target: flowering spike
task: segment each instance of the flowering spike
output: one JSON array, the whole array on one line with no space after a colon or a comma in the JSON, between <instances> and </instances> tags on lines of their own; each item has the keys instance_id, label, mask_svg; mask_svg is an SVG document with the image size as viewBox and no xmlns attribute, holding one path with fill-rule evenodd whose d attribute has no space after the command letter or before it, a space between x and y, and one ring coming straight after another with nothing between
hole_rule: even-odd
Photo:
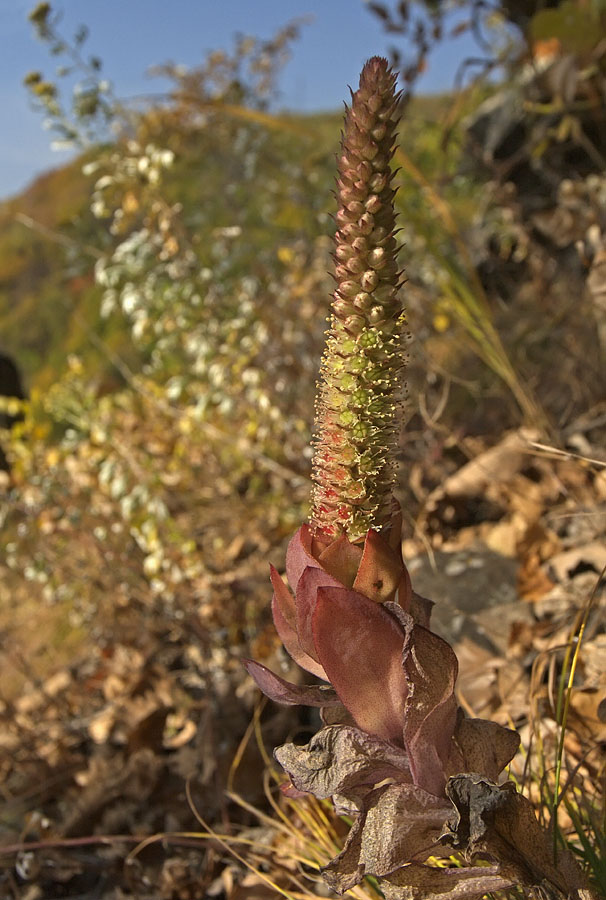
<instances>
[{"instance_id":1,"label":"flowering spike","mask_svg":"<svg viewBox=\"0 0 606 900\"><path fill-rule=\"evenodd\" d=\"M314 532L331 538L343 533L354 541L372 528L380 530L390 524L393 508L394 461L397 413L402 401L403 344L407 325L398 292L403 280L396 260L395 221L390 165L399 113L399 96L395 91L396 77L384 58L372 57L363 68L359 86L346 113L338 164L335 266L336 287L316 403L311 524Z\"/></svg>"},{"instance_id":2,"label":"flowering spike","mask_svg":"<svg viewBox=\"0 0 606 900\"><path fill-rule=\"evenodd\" d=\"M531 805L510 782L495 783L518 749L519 735L493 722L466 718L456 702L457 657L448 643L430 630L431 602L415 594L401 556L398 508L392 497L396 413L400 398L405 319L398 295L403 279L397 265L390 166L398 108L394 76L383 59L373 58L366 65L346 116L339 164L337 230L334 258L336 287L317 403L311 524L301 526L289 543L285 562L290 590L272 569L274 622L287 651L299 665L332 684L303 686L289 683L259 663L245 659L245 666L263 692L277 703L320 707L325 725L305 747L289 744L276 749L276 758L293 779L286 796L309 792L321 799L332 797L337 813L351 815L354 822L341 853L322 870L328 885L342 894L358 885L366 875L376 877L387 898L417 897L470 900L515 886L595 900L581 873L564 853L555 864L548 837L538 824ZM447 858L454 850L466 861L492 859L495 866L443 867L430 857Z\"/></svg>"}]
</instances>

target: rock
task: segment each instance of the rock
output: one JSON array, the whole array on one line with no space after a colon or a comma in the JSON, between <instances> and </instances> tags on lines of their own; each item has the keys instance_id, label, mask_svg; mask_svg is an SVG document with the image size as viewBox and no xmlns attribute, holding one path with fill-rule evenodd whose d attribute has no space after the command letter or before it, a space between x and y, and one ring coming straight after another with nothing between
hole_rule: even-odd
<instances>
[{"instance_id":1,"label":"rock","mask_svg":"<svg viewBox=\"0 0 606 900\"><path fill-rule=\"evenodd\" d=\"M532 620L532 613L528 606L520 602L516 586L518 565L516 561L497 553L482 545L475 545L470 548L452 553L437 551L431 558L426 555L415 557L408 564L414 591L436 602L432 616L432 628L454 646L466 637L484 648L499 655L506 653L511 625L516 621Z\"/></svg>"}]
</instances>

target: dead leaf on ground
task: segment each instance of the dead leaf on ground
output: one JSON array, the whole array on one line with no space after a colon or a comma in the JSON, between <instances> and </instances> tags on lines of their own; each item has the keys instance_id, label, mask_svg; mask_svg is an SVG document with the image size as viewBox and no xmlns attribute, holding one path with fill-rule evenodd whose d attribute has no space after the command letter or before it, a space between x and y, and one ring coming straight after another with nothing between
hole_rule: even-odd
<instances>
[{"instance_id":1,"label":"dead leaf on ground","mask_svg":"<svg viewBox=\"0 0 606 900\"><path fill-rule=\"evenodd\" d=\"M438 492L455 497L471 497L479 495L491 485L508 482L527 463L530 446L530 442L539 438L539 432L531 429L521 429L507 435L496 445L480 454L444 481Z\"/></svg>"}]
</instances>

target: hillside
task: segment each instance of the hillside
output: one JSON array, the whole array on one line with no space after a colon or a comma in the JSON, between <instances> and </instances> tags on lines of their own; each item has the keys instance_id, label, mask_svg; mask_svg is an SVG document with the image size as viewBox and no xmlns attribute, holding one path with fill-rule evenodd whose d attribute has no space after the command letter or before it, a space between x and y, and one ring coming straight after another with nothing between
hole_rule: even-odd
<instances>
[{"instance_id":1,"label":"hillside","mask_svg":"<svg viewBox=\"0 0 606 900\"><path fill-rule=\"evenodd\" d=\"M48 387L64 367L68 353L78 353L109 376L116 371L99 352L98 339L106 343L109 351L118 350L130 359L134 350L125 336L125 323L100 317L100 290L94 286L93 267L97 258L110 250L113 242L106 223L95 219L89 210L95 177L83 175L82 168L94 154L90 153L37 178L25 191L0 205L0 331L3 347L16 355L30 385ZM263 209L263 176L256 175L255 194L250 195L247 188L235 190L225 204L225 191L234 171L225 166L224 152L201 137L195 129L179 138L179 156L166 187L171 202L183 204L183 223L195 234L198 245L203 245L212 229L237 225L246 229L247 250L242 263L302 235L306 240L331 231L325 213L331 212L330 193L340 125L340 113L309 116L278 117L265 138L271 147L265 162L272 207ZM429 178L436 171L444 184L446 168L453 168L437 153L441 122L449 107L448 97L427 97L414 99L402 131L402 148ZM304 198L289 185L291 171L306 173Z\"/></svg>"},{"instance_id":2,"label":"hillside","mask_svg":"<svg viewBox=\"0 0 606 900\"><path fill-rule=\"evenodd\" d=\"M3 348L16 356L30 385L48 386L63 368L69 352L92 352L86 335L89 328L111 344L116 337L98 315L98 292L94 291L92 268L95 253L105 238L90 213L90 179L82 174L83 158L68 165L41 175L23 192L0 205L0 331Z\"/></svg>"}]
</instances>

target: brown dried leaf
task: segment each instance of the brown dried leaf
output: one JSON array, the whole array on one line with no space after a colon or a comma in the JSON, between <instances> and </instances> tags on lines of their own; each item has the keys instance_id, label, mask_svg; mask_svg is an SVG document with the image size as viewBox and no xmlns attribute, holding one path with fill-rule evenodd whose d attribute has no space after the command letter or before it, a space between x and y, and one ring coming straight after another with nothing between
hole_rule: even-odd
<instances>
[{"instance_id":1,"label":"brown dried leaf","mask_svg":"<svg viewBox=\"0 0 606 900\"><path fill-rule=\"evenodd\" d=\"M457 810L449 823L445 839L471 859L477 856L499 860L499 874L527 888L534 888L546 882L566 895L586 887L583 875L570 855L561 850L556 864L553 859L552 845L547 834L538 823L531 802L517 792L512 782L499 786L477 775L461 774L449 779L446 792Z\"/></svg>"},{"instance_id":2,"label":"brown dried leaf","mask_svg":"<svg viewBox=\"0 0 606 900\"><path fill-rule=\"evenodd\" d=\"M603 702L603 687L602 691L573 689L570 696L571 716L570 726L587 742L596 743L606 741L606 726L600 717L600 707Z\"/></svg>"},{"instance_id":3,"label":"brown dried leaf","mask_svg":"<svg viewBox=\"0 0 606 900\"><path fill-rule=\"evenodd\" d=\"M320 799L339 795L358 805L363 797L378 783L387 778L400 782L412 781L406 752L354 727L343 725L332 725L322 728L304 747L289 743L274 750L275 757L290 776L296 788L313 794Z\"/></svg>"},{"instance_id":4,"label":"brown dried leaf","mask_svg":"<svg viewBox=\"0 0 606 900\"><path fill-rule=\"evenodd\" d=\"M175 750L186 746L196 735L197 731L197 727L195 723L192 719L188 718L180 725L178 732L169 737L164 740L164 746L166 749Z\"/></svg>"},{"instance_id":5,"label":"brown dried leaf","mask_svg":"<svg viewBox=\"0 0 606 900\"><path fill-rule=\"evenodd\" d=\"M107 741L114 725L116 721L117 711L116 707L112 704L107 706L98 712L91 720L88 727L89 734L95 743L104 745Z\"/></svg>"},{"instance_id":6,"label":"brown dried leaf","mask_svg":"<svg viewBox=\"0 0 606 900\"><path fill-rule=\"evenodd\" d=\"M472 497L480 494L491 484L508 482L523 466L529 450L529 441L538 439L538 433L530 429L521 429L507 435L495 446L481 453L451 476L445 480L440 489L440 495Z\"/></svg>"},{"instance_id":7,"label":"brown dried leaf","mask_svg":"<svg viewBox=\"0 0 606 900\"><path fill-rule=\"evenodd\" d=\"M324 725L346 725L355 727L355 722L347 709L341 705L336 705L334 706L324 707L320 709L320 717Z\"/></svg>"},{"instance_id":8,"label":"brown dried leaf","mask_svg":"<svg viewBox=\"0 0 606 900\"><path fill-rule=\"evenodd\" d=\"M573 577L573 573L581 567L593 568L598 575L606 565L606 547L602 541L594 541L583 546L564 551L551 557L548 563L548 570L554 573L556 580L560 582L566 582L569 578Z\"/></svg>"},{"instance_id":9,"label":"brown dried leaf","mask_svg":"<svg viewBox=\"0 0 606 900\"><path fill-rule=\"evenodd\" d=\"M498 865L473 868L440 868L423 865L419 863L412 863L381 881L381 888L386 900L474 900L492 892L504 890L515 886L515 881L500 874Z\"/></svg>"},{"instance_id":10,"label":"brown dried leaf","mask_svg":"<svg viewBox=\"0 0 606 900\"><path fill-rule=\"evenodd\" d=\"M483 775L493 781L499 776L505 767L513 758L519 747L520 739L517 733L492 721L481 719L470 719L460 718L455 731L455 739L462 753L464 761L464 771L477 773Z\"/></svg>"},{"instance_id":11,"label":"brown dried leaf","mask_svg":"<svg viewBox=\"0 0 606 900\"><path fill-rule=\"evenodd\" d=\"M463 633L463 637L453 645L459 662L459 675L457 681L457 695L467 710L473 711L474 715L480 716L484 714L491 715L498 708L500 699L496 687L497 674L501 661L495 647L478 642L484 637L480 634L471 636ZM471 632L473 622L467 630Z\"/></svg>"},{"instance_id":12,"label":"brown dried leaf","mask_svg":"<svg viewBox=\"0 0 606 900\"><path fill-rule=\"evenodd\" d=\"M340 893L350 889L360 882L365 875L383 876L393 872L416 857L426 859L434 849L443 831L445 821L452 811L452 804L443 798L436 797L413 785L400 784L383 786L367 794L362 806L361 813L350 832L342 852L323 869L323 875L328 885Z\"/></svg>"},{"instance_id":13,"label":"brown dried leaf","mask_svg":"<svg viewBox=\"0 0 606 900\"><path fill-rule=\"evenodd\" d=\"M142 718L129 730L127 738L127 746L129 754L145 747L149 747L156 752L160 752L162 748L164 727L169 710L165 707L158 707Z\"/></svg>"}]
</instances>

